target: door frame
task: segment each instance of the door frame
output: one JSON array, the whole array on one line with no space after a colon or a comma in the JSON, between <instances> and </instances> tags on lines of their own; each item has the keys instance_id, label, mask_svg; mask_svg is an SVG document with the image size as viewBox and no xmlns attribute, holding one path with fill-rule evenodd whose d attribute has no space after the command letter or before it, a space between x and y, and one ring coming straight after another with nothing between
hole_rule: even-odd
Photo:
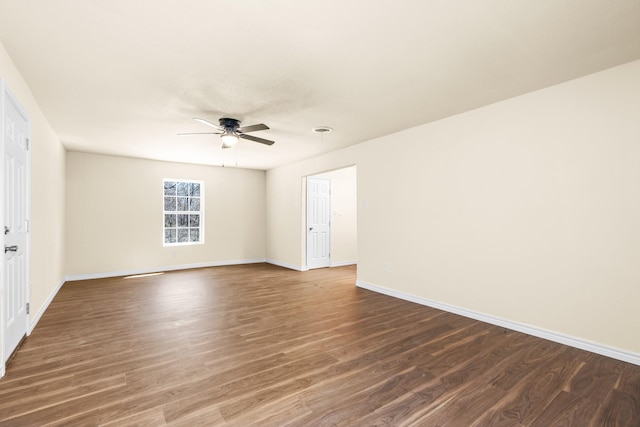
<instances>
[{"instance_id":1,"label":"door frame","mask_svg":"<svg viewBox=\"0 0 640 427\"><path fill-rule=\"evenodd\" d=\"M5 107L10 102L20 115L25 119L27 127L26 131L27 145L25 165L26 207L27 234L26 239L26 246L24 250L25 258L25 299L30 308L31 294L31 222L32 172L32 122L26 111L6 85L4 79L0 79L0 164L4 165L5 147ZM4 348L4 338L5 334L4 315L5 275L4 277L4 258L0 268L0 379L5 373L5 357L8 349ZM4 225L5 193L5 180L4 173L0 173L0 225ZM28 337L31 332L29 311L26 318L25 333ZM5 243L4 233L0 233L3 247Z\"/></svg>"}]
</instances>

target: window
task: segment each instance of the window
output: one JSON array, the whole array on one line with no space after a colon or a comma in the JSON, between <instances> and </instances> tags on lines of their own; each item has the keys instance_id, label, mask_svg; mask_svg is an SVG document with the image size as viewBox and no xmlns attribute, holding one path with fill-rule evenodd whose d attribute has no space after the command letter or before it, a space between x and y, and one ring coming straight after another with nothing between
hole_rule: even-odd
<instances>
[{"instance_id":1,"label":"window","mask_svg":"<svg viewBox=\"0 0 640 427\"><path fill-rule=\"evenodd\" d=\"M204 183L200 181L194 181L171 179L163 179L164 225L163 229L164 239L164 246L199 244L204 243Z\"/></svg>"}]
</instances>

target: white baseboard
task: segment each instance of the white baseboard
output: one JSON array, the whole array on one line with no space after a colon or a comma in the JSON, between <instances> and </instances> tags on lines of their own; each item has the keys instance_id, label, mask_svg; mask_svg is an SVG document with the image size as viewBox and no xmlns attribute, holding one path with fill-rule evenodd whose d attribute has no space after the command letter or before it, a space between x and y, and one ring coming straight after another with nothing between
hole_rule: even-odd
<instances>
[{"instance_id":1,"label":"white baseboard","mask_svg":"<svg viewBox=\"0 0 640 427\"><path fill-rule=\"evenodd\" d=\"M66 280L62 279L50 294L42 306L41 306L36 314L29 324L27 332L27 335L30 335L53 300L64 284Z\"/></svg>"},{"instance_id":2,"label":"white baseboard","mask_svg":"<svg viewBox=\"0 0 640 427\"><path fill-rule=\"evenodd\" d=\"M308 268L305 266L299 266L270 259L267 259L266 262L274 265L298 271L308 271Z\"/></svg>"},{"instance_id":3,"label":"white baseboard","mask_svg":"<svg viewBox=\"0 0 640 427\"><path fill-rule=\"evenodd\" d=\"M367 283L361 281L357 281L356 286L390 296L412 302L431 307L502 327L559 343L623 361L637 365L640 365L640 354L630 352L571 336L496 317L454 306L447 304L434 301L413 295Z\"/></svg>"},{"instance_id":4,"label":"white baseboard","mask_svg":"<svg viewBox=\"0 0 640 427\"><path fill-rule=\"evenodd\" d=\"M307 266L300 266L282 262L270 259L267 259L266 262L274 265L302 272L310 270ZM334 263L332 262L329 267L339 267L357 264L357 260L346 261L338 262Z\"/></svg>"},{"instance_id":5,"label":"white baseboard","mask_svg":"<svg viewBox=\"0 0 640 427\"><path fill-rule=\"evenodd\" d=\"M330 267L340 267L344 266L355 265L357 264L357 260L349 260L351 261L332 262L331 263Z\"/></svg>"},{"instance_id":6,"label":"white baseboard","mask_svg":"<svg viewBox=\"0 0 640 427\"><path fill-rule=\"evenodd\" d=\"M65 277L65 281L73 281L106 278L125 276L160 272L167 271L174 271L188 269L212 267L235 265L259 263L267 262L264 258L261 259L233 260L190 264L138 269L126 270L110 272L106 272L83 274L69 275Z\"/></svg>"}]
</instances>

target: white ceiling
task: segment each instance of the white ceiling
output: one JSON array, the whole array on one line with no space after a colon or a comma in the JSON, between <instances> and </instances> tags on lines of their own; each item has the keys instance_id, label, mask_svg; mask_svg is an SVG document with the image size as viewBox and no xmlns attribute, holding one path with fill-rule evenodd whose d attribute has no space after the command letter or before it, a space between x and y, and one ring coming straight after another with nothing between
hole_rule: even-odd
<instances>
[{"instance_id":1,"label":"white ceiling","mask_svg":"<svg viewBox=\"0 0 640 427\"><path fill-rule=\"evenodd\" d=\"M20 71L60 139L71 150L196 163L267 169L415 126L640 58L640 1L630 0L393 0L62 0L50 1L0 0L0 40ZM191 119L198 116L214 121L225 116L241 119L244 125L265 123L272 129L252 134L277 141L272 147L241 140L236 149L222 150L219 136L176 136L181 132L204 132L212 129ZM335 132L322 135L311 132L316 126L331 126Z\"/></svg>"}]
</instances>

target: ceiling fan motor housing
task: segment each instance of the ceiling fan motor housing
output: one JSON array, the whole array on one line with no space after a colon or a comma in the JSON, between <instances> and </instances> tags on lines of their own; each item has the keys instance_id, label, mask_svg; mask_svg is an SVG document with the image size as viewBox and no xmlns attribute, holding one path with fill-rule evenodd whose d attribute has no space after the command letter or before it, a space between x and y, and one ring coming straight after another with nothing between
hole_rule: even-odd
<instances>
[{"instance_id":1,"label":"ceiling fan motor housing","mask_svg":"<svg viewBox=\"0 0 640 427\"><path fill-rule=\"evenodd\" d=\"M220 126L227 130L231 132L235 132L239 127L240 122L236 119L230 118L220 118L219 121Z\"/></svg>"}]
</instances>

